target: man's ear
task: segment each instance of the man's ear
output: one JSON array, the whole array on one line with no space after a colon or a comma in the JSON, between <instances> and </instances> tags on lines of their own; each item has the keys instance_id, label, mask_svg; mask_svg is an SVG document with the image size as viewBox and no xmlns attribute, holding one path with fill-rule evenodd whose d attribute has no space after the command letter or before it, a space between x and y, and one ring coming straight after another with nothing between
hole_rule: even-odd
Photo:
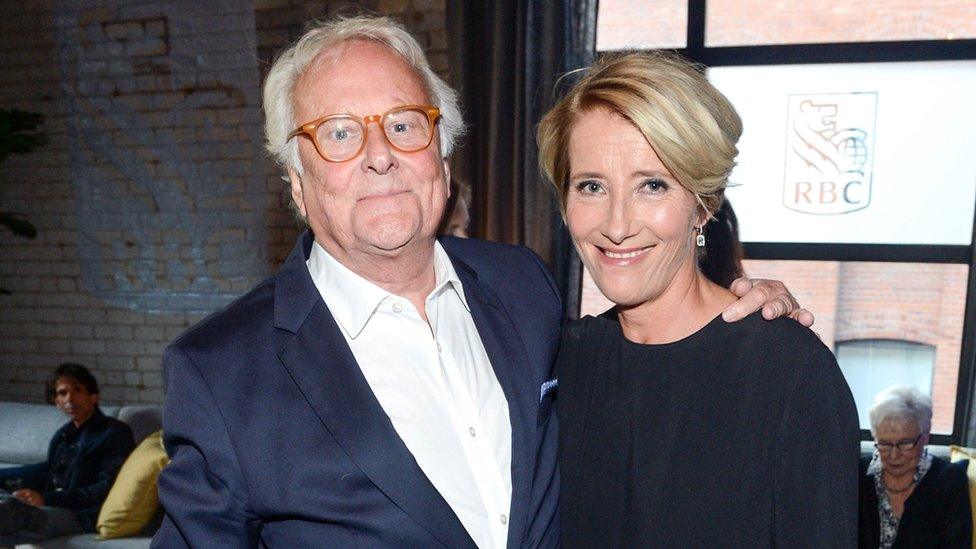
<instances>
[{"instance_id":1,"label":"man's ear","mask_svg":"<svg viewBox=\"0 0 976 549\"><path fill-rule=\"evenodd\" d=\"M288 175L291 188L291 194L294 204L301 214L303 218L308 218L304 201L302 178L294 168L290 167L288 169Z\"/></svg>"},{"instance_id":2,"label":"man's ear","mask_svg":"<svg viewBox=\"0 0 976 549\"><path fill-rule=\"evenodd\" d=\"M450 165L446 158L442 160L443 163L445 176L445 180L447 187L447 193L448 199L451 195L451 172Z\"/></svg>"},{"instance_id":3,"label":"man's ear","mask_svg":"<svg viewBox=\"0 0 976 549\"><path fill-rule=\"evenodd\" d=\"M96 405L99 403L100 399L100 395L101 394L97 393L93 395L94 399L94 404Z\"/></svg>"}]
</instances>

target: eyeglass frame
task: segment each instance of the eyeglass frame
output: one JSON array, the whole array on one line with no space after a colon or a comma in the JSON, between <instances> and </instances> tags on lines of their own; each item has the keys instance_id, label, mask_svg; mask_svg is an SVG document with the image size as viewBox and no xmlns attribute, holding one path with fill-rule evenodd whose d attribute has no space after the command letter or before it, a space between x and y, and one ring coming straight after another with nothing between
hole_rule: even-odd
<instances>
[{"instance_id":1,"label":"eyeglass frame","mask_svg":"<svg viewBox=\"0 0 976 549\"><path fill-rule=\"evenodd\" d=\"M319 155L328 162L344 162L356 157L365 148L369 135L369 124L375 122L380 126L381 133L388 144L398 151L407 153L416 152L427 149L432 142L437 129L437 124L440 119L440 111L437 106L409 104L392 108L382 114L376 114L362 117L349 113L333 113L303 124L288 134L288 140L299 135L303 135L310 139ZM334 118L351 118L360 122L364 130L362 142L357 150L348 157L340 160L333 159L324 154L318 143L316 130L323 123ZM414 149L403 149L394 144L387 135L382 120L393 112L414 109L422 111L427 115L430 126L430 134L426 143L421 147Z\"/></svg>"},{"instance_id":2,"label":"eyeglass frame","mask_svg":"<svg viewBox=\"0 0 976 549\"><path fill-rule=\"evenodd\" d=\"M896 448L902 452L908 452L915 449L924 433L920 433L910 444L907 448L902 448L901 444L908 444L907 440L893 443L881 443L875 442L874 445L877 450L881 453L889 454ZM883 446L888 449L882 449Z\"/></svg>"}]
</instances>

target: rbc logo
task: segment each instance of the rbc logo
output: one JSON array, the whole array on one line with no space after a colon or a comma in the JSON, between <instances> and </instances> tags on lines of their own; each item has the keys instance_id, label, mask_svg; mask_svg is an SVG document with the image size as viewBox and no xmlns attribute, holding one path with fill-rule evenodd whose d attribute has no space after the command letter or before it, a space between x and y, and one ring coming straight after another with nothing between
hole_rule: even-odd
<instances>
[{"instance_id":1,"label":"rbc logo","mask_svg":"<svg viewBox=\"0 0 976 549\"><path fill-rule=\"evenodd\" d=\"M873 142L877 97L877 93L850 93L846 94L792 95L789 98L787 145L785 168L783 201L787 208L805 213L827 215L848 213L866 208L870 204L873 157Z\"/></svg>"}]
</instances>

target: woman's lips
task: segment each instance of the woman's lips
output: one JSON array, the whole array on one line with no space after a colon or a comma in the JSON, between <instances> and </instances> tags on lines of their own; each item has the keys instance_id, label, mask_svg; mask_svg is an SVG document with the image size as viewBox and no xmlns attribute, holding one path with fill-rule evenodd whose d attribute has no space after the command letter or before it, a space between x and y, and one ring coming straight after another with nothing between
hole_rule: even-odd
<instances>
[{"instance_id":1,"label":"woman's lips","mask_svg":"<svg viewBox=\"0 0 976 549\"><path fill-rule=\"evenodd\" d=\"M633 248L613 250L597 246L602 260L607 263L614 265L628 265L637 261L647 253L653 246L637 248Z\"/></svg>"}]
</instances>

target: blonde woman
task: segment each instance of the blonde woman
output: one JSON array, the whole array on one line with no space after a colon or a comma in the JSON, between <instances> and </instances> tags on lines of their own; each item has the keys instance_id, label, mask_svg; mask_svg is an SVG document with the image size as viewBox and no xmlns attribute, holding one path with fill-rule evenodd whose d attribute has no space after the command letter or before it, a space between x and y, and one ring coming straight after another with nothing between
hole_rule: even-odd
<instances>
[{"instance_id":1,"label":"blonde woman","mask_svg":"<svg viewBox=\"0 0 976 549\"><path fill-rule=\"evenodd\" d=\"M811 332L789 319L766 321L757 313L738 323L725 323L720 313L736 297L704 276L698 266L710 219L720 207L726 182L734 163L742 123L729 102L690 63L669 54L633 53L603 58L544 118L538 131L541 167L555 188L577 250L598 287L616 306L605 316L584 318L565 328L558 362L563 544L568 547L850 547L857 544L858 423L853 398L831 353Z\"/></svg>"}]
</instances>

